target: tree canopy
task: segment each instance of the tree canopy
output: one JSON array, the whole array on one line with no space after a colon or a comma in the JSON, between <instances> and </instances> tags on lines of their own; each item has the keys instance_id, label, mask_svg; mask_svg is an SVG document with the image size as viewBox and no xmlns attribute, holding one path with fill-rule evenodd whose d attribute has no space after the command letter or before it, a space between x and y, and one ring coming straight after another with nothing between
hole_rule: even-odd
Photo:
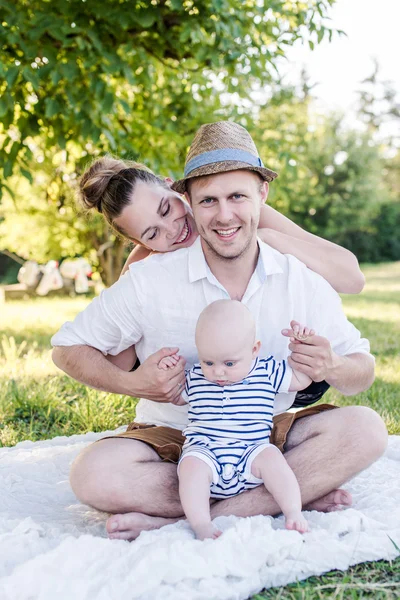
<instances>
[{"instance_id":1,"label":"tree canopy","mask_svg":"<svg viewBox=\"0 0 400 600\"><path fill-rule=\"evenodd\" d=\"M334 0L287 1L227 0L69 0L58 2L46 0L0 0L1 43L0 48L0 162L5 180L17 169L32 182L31 160L42 162L46 154L52 155L59 149L70 150L69 141L81 147L83 156L95 148L97 152L112 151L135 158L145 155L156 171L162 166L176 172L181 165L187 142L201 123L212 120L227 103L227 93L245 99L255 85L262 86L270 80L287 47L299 39L306 39L312 45L332 33L326 22L327 11Z\"/></svg>"}]
</instances>

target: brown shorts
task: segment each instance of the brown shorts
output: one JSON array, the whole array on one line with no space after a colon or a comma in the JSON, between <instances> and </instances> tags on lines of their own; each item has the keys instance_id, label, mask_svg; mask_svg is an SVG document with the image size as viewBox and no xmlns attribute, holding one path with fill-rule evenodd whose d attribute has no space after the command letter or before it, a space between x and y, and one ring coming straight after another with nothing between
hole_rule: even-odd
<instances>
[{"instance_id":1,"label":"brown shorts","mask_svg":"<svg viewBox=\"0 0 400 600\"><path fill-rule=\"evenodd\" d=\"M113 436L107 436L107 438L114 437L138 440L147 444L155 450L163 460L176 463L179 461L185 439L180 430L162 426L148 425L140 424L133 422L128 427L126 432ZM296 420L308 416L314 415L326 410L335 409L335 406L328 404L323 404L292 412L285 412L273 418L273 428L270 437L270 442L284 452L284 447L288 433Z\"/></svg>"}]
</instances>

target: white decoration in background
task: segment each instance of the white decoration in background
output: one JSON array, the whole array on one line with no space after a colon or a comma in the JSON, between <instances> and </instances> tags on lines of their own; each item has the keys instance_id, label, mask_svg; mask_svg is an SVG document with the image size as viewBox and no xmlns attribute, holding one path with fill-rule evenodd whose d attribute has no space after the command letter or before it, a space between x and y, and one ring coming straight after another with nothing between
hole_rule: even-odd
<instances>
[{"instance_id":1,"label":"white decoration in background","mask_svg":"<svg viewBox=\"0 0 400 600\"><path fill-rule=\"evenodd\" d=\"M60 272L63 278L68 279L74 279L75 293L86 293L89 289L89 283L88 278L92 273L92 268L85 258L78 258L80 259L68 260L63 261L60 267Z\"/></svg>"},{"instance_id":2,"label":"white decoration in background","mask_svg":"<svg viewBox=\"0 0 400 600\"><path fill-rule=\"evenodd\" d=\"M34 261L27 261L20 269L17 277L19 282L32 290L36 288L36 293L40 296L45 296L52 290L57 290L62 288L69 283L64 280L72 280L74 284L75 293L86 293L89 289L89 282L88 277L92 276L92 267L85 258L78 258L78 259L64 260L59 269L58 262L54 260L49 261L46 265L40 265Z\"/></svg>"},{"instance_id":3,"label":"white decoration in background","mask_svg":"<svg viewBox=\"0 0 400 600\"><path fill-rule=\"evenodd\" d=\"M64 285L58 266L58 262L54 260L51 260L42 268L43 276L39 284L36 289L36 293L40 296L44 296L47 295L49 291L61 289Z\"/></svg>"},{"instance_id":4,"label":"white decoration in background","mask_svg":"<svg viewBox=\"0 0 400 600\"><path fill-rule=\"evenodd\" d=\"M17 278L20 283L25 285L29 288L35 288L39 282L41 274L41 270L37 262L33 261L26 261L23 265L18 272Z\"/></svg>"}]
</instances>

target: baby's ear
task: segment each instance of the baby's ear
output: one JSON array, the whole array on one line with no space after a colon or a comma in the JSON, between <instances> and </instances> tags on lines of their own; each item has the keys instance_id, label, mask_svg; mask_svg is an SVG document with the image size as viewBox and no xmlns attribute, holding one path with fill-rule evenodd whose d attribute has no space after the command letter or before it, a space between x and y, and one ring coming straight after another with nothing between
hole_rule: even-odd
<instances>
[{"instance_id":1,"label":"baby's ear","mask_svg":"<svg viewBox=\"0 0 400 600\"><path fill-rule=\"evenodd\" d=\"M166 177L165 179L164 177L164 182L168 184L170 187L174 182L174 180L172 178L168 177Z\"/></svg>"},{"instance_id":2,"label":"baby's ear","mask_svg":"<svg viewBox=\"0 0 400 600\"><path fill-rule=\"evenodd\" d=\"M253 359L254 358L258 355L261 345L261 343L262 342L258 341L254 344L252 352Z\"/></svg>"}]
</instances>

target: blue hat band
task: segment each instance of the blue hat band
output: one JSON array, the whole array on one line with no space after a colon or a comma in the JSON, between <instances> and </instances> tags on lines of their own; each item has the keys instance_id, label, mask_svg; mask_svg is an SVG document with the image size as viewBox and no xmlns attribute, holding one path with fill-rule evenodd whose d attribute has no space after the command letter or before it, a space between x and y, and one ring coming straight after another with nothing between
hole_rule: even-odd
<instances>
[{"instance_id":1,"label":"blue hat band","mask_svg":"<svg viewBox=\"0 0 400 600\"><path fill-rule=\"evenodd\" d=\"M199 155L190 160L185 166L184 173L184 177L187 177L191 172L200 167L210 164L227 161L236 161L243 162L255 167L264 167L264 166L260 158L244 150L225 148L222 149L206 152Z\"/></svg>"}]
</instances>

